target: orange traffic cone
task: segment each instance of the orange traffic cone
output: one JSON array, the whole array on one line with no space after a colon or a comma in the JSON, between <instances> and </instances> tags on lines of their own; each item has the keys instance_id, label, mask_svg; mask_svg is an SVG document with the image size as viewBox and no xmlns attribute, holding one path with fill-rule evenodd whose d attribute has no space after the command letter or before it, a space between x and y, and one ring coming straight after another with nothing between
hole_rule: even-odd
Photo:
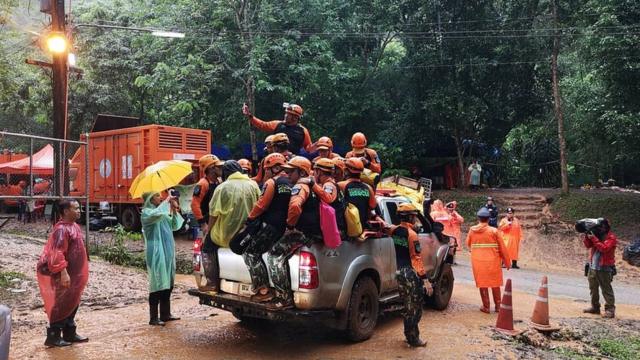
<instances>
[{"instance_id":1,"label":"orange traffic cone","mask_svg":"<svg viewBox=\"0 0 640 360\"><path fill-rule=\"evenodd\" d=\"M544 332L551 332L556 331L560 329L558 326L550 324L549 319L548 287L548 281L547 276L543 276L541 286L540 286L534 309L533 314L531 318L531 323L534 328L539 331Z\"/></svg>"},{"instance_id":2,"label":"orange traffic cone","mask_svg":"<svg viewBox=\"0 0 640 360\"><path fill-rule=\"evenodd\" d=\"M512 288L511 279L507 279L507 281L504 290L504 295L503 295L495 328L497 331L507 335L514 336L521 334L524 331L520 330L514 329L513 322L512 295Z\"/></svg>"}]
</instances>

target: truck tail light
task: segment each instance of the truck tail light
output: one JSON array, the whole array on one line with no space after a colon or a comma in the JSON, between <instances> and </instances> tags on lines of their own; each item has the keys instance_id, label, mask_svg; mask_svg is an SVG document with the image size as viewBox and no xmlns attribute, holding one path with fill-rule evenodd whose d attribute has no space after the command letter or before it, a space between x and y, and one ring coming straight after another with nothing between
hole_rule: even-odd
<instances>
[{"instance_id":1,"label":"truck tail light","mask_svg":"<svg viewBox=\"0 0 640 360\"><path fill-rule=\"evenodd\" d=\"M194 272L200 272L201 268L201 255L202 239L200 235L199 237L194 240L193 249L193 268Z\"/></svg>"},{"instance_id":2,"label":"truck tail light","mask_svg":"<svg viewBox=\"0 0 640 360\"><path fill-rule=\"evenodd\" d=\"M319 285L319 280L317 262L315 256L311 252L305 251L301 251L299 257L299 288L308 289L316 289Z\"/></svg>"}]
</instances>

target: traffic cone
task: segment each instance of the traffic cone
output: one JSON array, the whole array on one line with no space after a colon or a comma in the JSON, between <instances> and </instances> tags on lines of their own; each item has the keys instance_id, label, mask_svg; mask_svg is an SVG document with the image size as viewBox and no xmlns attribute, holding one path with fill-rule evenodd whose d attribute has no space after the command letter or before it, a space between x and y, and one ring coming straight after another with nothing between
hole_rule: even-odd
<instances>
[{"instance_id":1,"label":"traffic cone","mask_svg":"<svg viewBox=\"0 0 640 360\"><path fill-rule=\"evenodd\" d=\"M514 336L521 334L523 332L522 330L514 329L513 322L512 294L512 288L511 279L507 279L507 281L504 290L504 294L500 306L498 317L496 323L495 330L502 333L507 335Z\"/></svg>"},{"instance_id":2,"label":"traffic cone","mask_svg":"<svg viewBox=\"0 0 640 360\"><path fill-rule=\"evenodd\" d=\"M550 324L549 317L548 288L548 280L547 276L543 276L542 281L538 294L531 319L531 323L534 328L539 331L544 332L552 332L556 331L560 329L558 326Z\"/></svg>"}]
</instances>

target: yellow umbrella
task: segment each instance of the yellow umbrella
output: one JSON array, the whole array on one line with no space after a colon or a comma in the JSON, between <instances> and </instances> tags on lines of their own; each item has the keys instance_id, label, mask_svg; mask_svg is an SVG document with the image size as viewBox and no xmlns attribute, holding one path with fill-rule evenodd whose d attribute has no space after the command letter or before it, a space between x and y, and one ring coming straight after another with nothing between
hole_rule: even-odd
<instances>
[{"instance_id":1,"label":"yellow umbrella","mask_svg":"<svg viewBox=\"0 0 640 360\"><path fill-rule=\"evenodd\" d=\"M135 178L129 190L130 195L134 198L138 198L147 192L160 192L179 184L185 177L192 173L192 164L186 161L178 160L170 160L166 161L161 161L149 166Z\"/></svg>"}]
</instances>

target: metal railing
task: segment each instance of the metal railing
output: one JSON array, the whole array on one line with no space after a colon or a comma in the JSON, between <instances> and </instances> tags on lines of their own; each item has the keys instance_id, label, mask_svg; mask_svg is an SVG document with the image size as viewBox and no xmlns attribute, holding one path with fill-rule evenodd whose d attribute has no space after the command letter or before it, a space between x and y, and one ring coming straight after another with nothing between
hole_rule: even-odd
<instances>
[{"instance_id":1,"label":"metal railing","mask_svg":"<svg viewBox=\"0 0 640 360\"><path fill-rule=\"evenodd\" d=\"M90 154L90 149L88 145L89 138L89 134L86 134L86 141L77 141L23 134L0 131L0 142L7 138L16 138L29 141L29 183L27 195L0 195L0 200L76 200L81 203L84 202L85 228L85 243L88 257L89 253L89 225L90 219L89 208L89 197L88 193L89 185L89 171L85 171L85 196L69 196L65 194L65 189L68 188L68 175L65 169L68 169L68 156L66 156L69 146L84 147L84 158L85 164L89 164ZM54 168L52 178L58 181L53 181L53 195L38 195L34 194L34 175L33 168L34 142L36 141L45 142L55 144L54 149L54 157L60 157L59 161L54 160L54 164L64 164L59 168ZM4 172L0 171L0 175L4 174L11 175L11 172Z\"/></svg>"}]
</instances>

